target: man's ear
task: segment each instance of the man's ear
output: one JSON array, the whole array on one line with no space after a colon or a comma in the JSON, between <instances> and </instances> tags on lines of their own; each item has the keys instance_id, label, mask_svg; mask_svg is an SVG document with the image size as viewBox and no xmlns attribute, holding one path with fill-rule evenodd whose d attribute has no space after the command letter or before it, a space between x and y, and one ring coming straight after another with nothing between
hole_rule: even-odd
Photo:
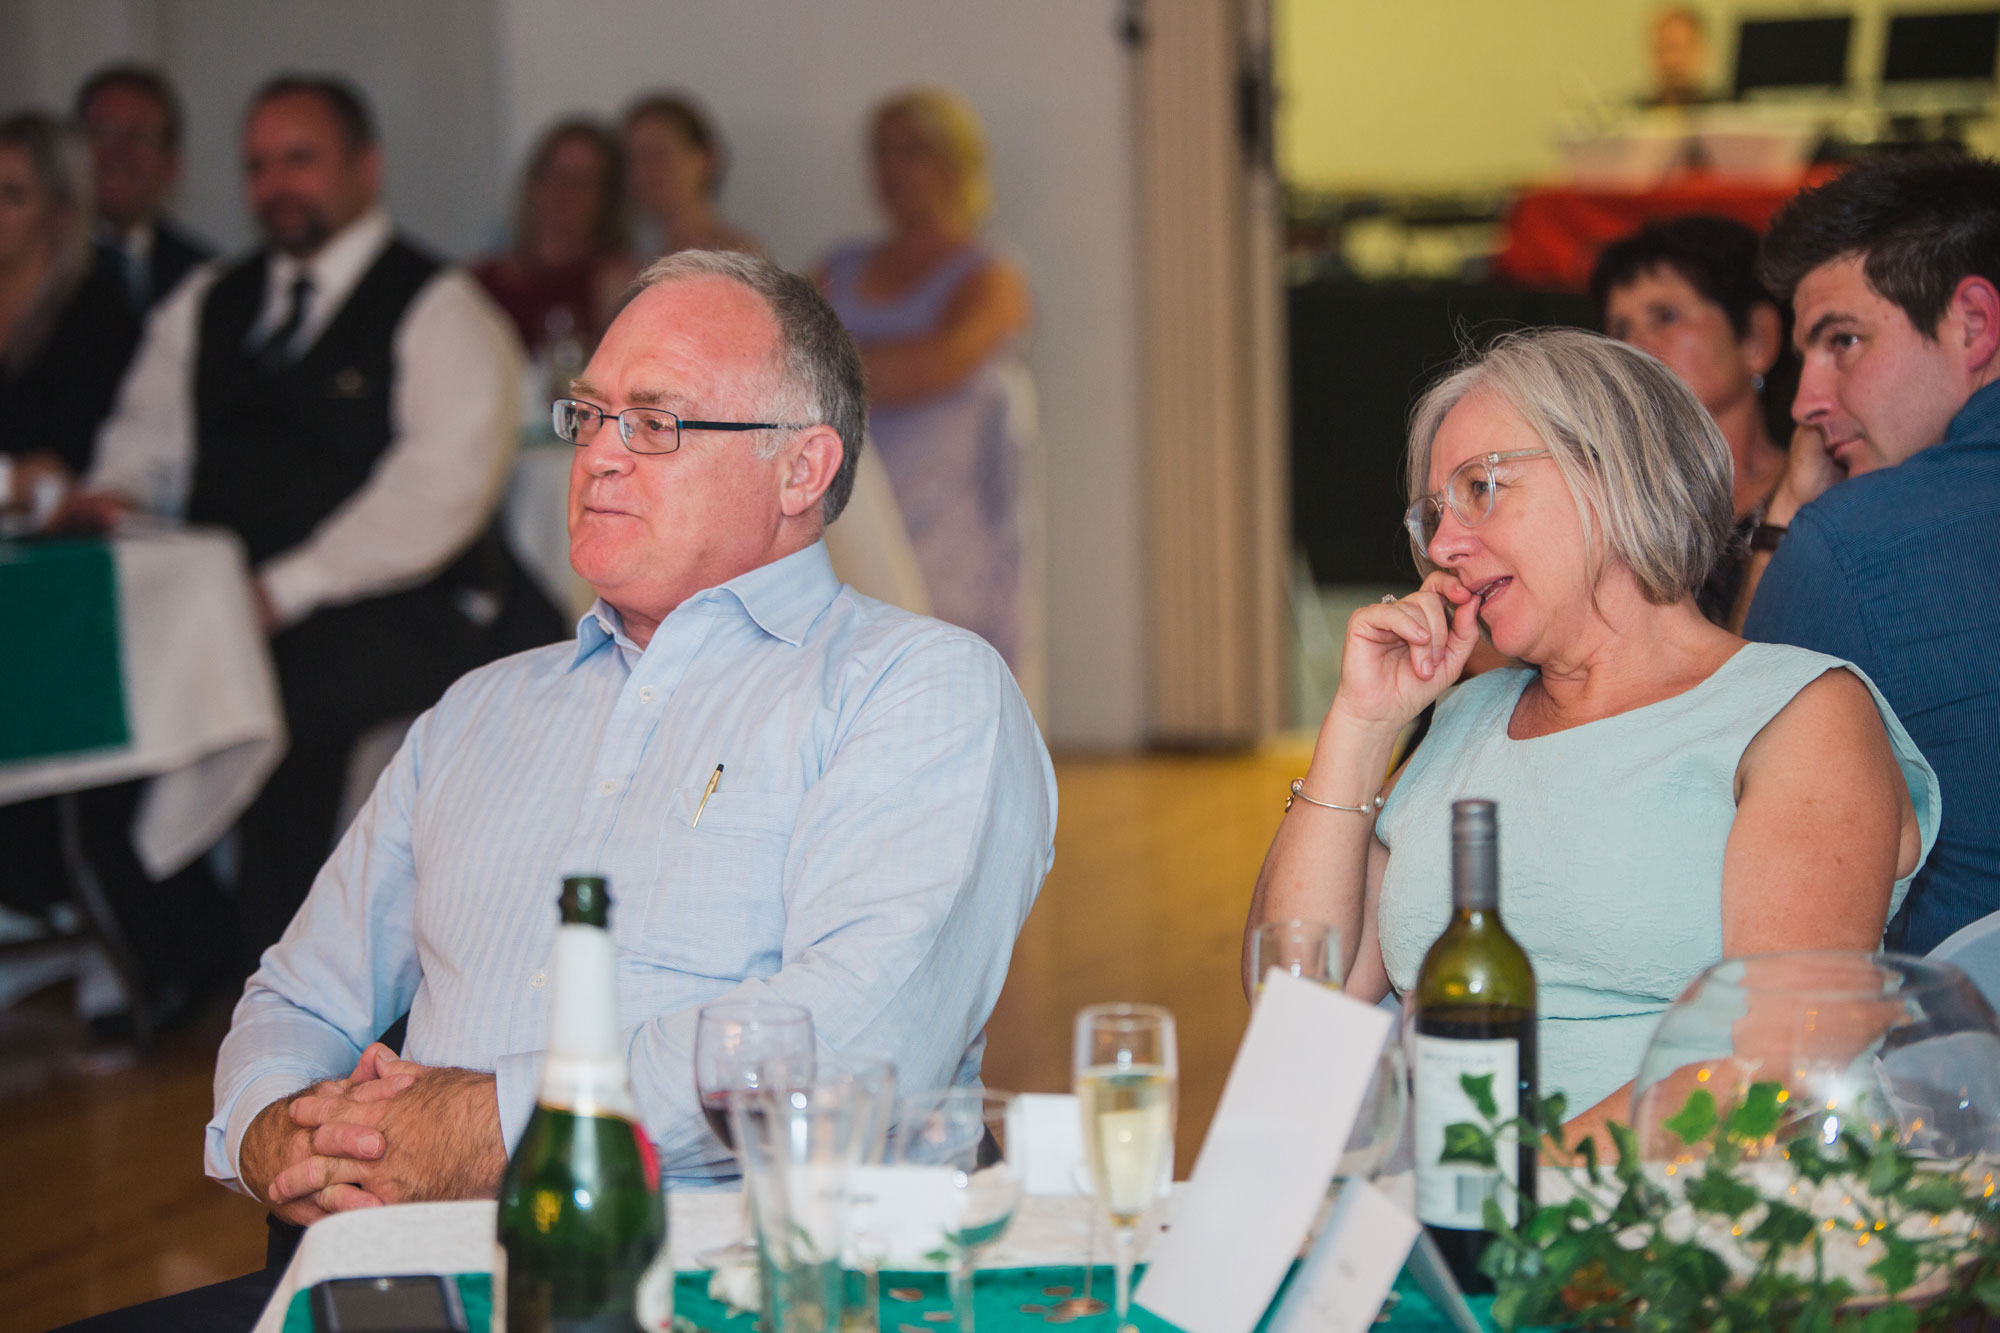
<instances>
[{"instance_id":1,"label":"man's ear","mask_svg":"<svg viewBox=\"0 0 2000 1333\"><path fill-rule=\"evenodd\" d=\"M1982 276L1972 275L1962 279L1953 291L1946 319L1955 324L1967 370L1983 382L1991 381L2000 370L2000 292L1992 281Z\"/></svg>"},{"instance_id":2,"label":"man's ear","mask_svg":"<svg viewBox=\"0 0 2000 1333\"><path fill-rule=\"evenodd\" d=\"M1755 375L1768 375L1777 361L1781 347L1783 321L1776 306L1766 301L1760 301L1752 305L1748 313L1746 332L1740 341L1746 361Z\"/></svg>"},{"instance_id":3,"label":"man's ear","mask_svg":"<svg viewBox=\"0 0 2000 1333\"><path fill-rule=\"evenodd\" d=\"M781 512L790 519L817 511L822 497L833 481L841 465L844 451L839 434L831 426L817 425L801 431L781 456L780 495Z\"/></svg>"}]
</instances>

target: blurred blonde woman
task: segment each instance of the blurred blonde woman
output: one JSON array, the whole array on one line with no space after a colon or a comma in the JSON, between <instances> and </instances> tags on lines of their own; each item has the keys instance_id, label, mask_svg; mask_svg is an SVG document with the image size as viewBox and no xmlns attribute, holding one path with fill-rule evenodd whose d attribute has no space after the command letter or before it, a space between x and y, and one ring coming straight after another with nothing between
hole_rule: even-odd
<instances>
[{"instance_id":1,"label":"blurred blonde woman","mask_svg":"<svg viewBox=\"0 0 2000 1333\"><path fill-rule=\"evenodd\" d=\"M1031 300L1023 273L981 239L992 201L985 135L969 102L948 90L918 87L887 98L870 115L868 144L876 199L888 226L884 237L839 246L820 266L816 277L860 346L869 379L871 432L917 555L934 614L982 635L1019 669L1023 649L1020 448L1005 382L997 364L1028 326Z\"/></svg>"}]
</instances>

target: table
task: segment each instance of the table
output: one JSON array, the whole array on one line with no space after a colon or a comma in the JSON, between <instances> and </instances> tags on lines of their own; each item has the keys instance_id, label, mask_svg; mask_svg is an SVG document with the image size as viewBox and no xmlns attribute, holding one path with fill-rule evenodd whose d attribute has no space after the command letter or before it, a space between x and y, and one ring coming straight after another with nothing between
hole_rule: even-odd
<instances>
[{"instance_id":1,"label":"table","mask_svg":"<svg viewBox=\"0 0 2000 1333\"><path fill-rule=\"evenodd\" d=\"M336 1215L310 1227L255 1328L255 1333L290 1333L298 1327L293 1305L312 1285L336 1277L441 1273L459 1275L468 1297L489 1296L496 1206L490 1200L386 1207ZM994 1301L1017 1313L1014 1288L1037 1291L1050 1279L1081 1283L1081 1262L1089 1248L1094 1204L1088 1197L1031 1196L981 1266L981 1310ZM669 1193L669 1251L679 1275L676 1310L712 1333L752 1333L749 1316L723 1317L722 1307L706 1299L707 1274L696 1272L695 1255L734 1238L740 1229L740 1200L735 1190ZM1399 1300L1388 1321L1377 1326L1387 1333L1443 1333L1448 1327L1406 1277L1398 1286ZM908 1322L930 1328L920 1313L946 1307L941 1278L925 1281L923 1303L909 1305ZM1134 1322L1143 1333L1169 1333L1171 1326L1136 1309ZM1086 1333L1111 1329L1111 1317L1074 1321ZM1096 1284L1108 1292L1109 1271L1100 1269ZM1000 1333L1001 1324L981 1322L984 1333ZM1022 1319L1023 1327L1041 1328L1040 1320Z\"/></svg>"},{"instance_id":2,"label":"table","mask_svg":"<svg viewBox=\"0 0 2000 1333\"><path fill-rule=\"evenodd\" d=\"M1530 188L1517 196L1506 217L1504 247L1492 266L1495 278L1533 289L1578 292L1586 290L1590 271L1602 247L1651 221L1697 213L1725 216L1763 232L1774 214L1801 189L1828 179L1836 168L1815 168L1794 180L1772 184L1748 183L1695 174L1663 187L1637 192L1561 186Z\"/></svg>"},{"instance_id":3,"label":"table","mask_svg":"<svg viewBox=\"0 0 2000 1333\"><path fill-rule=\"evenodd\" d=\"M253 600L245 554L236 537L216 530L136 523L111 542L0 542L0 624L7 626L0 654L0 685L11 705L64 711L68 718L17 736L0 767L0 805L141 778L149 779L135 815L133 845L149 874L163 879L190 863L227 832L282 756L286 737L275 675ZM55 632L30 611L53 594L86 626L102 626L103 635Z\"/></svg>"}]
</instances>

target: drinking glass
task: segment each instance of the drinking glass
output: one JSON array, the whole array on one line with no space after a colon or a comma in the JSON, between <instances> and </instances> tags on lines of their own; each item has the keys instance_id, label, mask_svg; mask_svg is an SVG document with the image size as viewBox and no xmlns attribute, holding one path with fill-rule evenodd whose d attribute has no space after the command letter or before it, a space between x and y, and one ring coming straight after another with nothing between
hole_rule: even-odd
<instances>
[{"instance_id":1,"label":"drinking glass","mask_svg":"<svg viewBox=\"0 0 2000 1333\"><path fill-rule=\"evenodd\" d=\"M1118 1003L1086 1007L1077 1016L1073 1059L1074 1089L1080 1102L1087 1156L1098 1204L1113 1232L1116 1326L1122 1331L1129 1315L1131 1274L1138 1226L1151 1206L1168 1191L1172 1180L1177 1089L1177 1055L1172 1013L1158 1006Z\"/></svg>"},{"instance_id":2,"label":"drinking glass","mask_svg":"<svg viewBox=\"0 0 2000 1333\"><path fill-rule=\"evenodd\" d=\"M851 1176L848 1194L849 1224L845 1240L847 1296L843 1309L843 1328L859 1333L878 1329L879 1275L886 1241L870 1222L879 1214L873 1207L874 1173L886 1170L891 1131L897 1108L897 1080L893 1065L881 1059L846 1063L844 1076L852 1085L858 1097L857 1113L860 1117L857 1168Z\"/></svg>"},{"instance_id":3,"label":"drinking glass","mask_svg":"<svg viewBox=\"0 0 2000 1333\"><path fill-rule=\"evenodd\" d=\"M815 1070L815 1041L811 1015L804 1007L771 1001L723 1001L699 1009L694 1054L696 1089L708 1127L733 1154L737 1148L727 1108L731 1094L812 1081ZM744 1193L744 1236L736 1242L698 1255L696 1261L710 1268L756 1263L756 1249L751 1242L750 1205L747 1186Z\"/></svg>"},{"instance_id":4,"label":"drinking glass","mask_svg":"<svg viewBox=\"0 0 2000 1333\"><path fill-rule=\"evenodd\" d=\"M1260 997L1269 970L1275 967L1296 977L1331 988L1340 987L1339 936L1336 928L1327 923L1295 919L1268 923L1258 927L1253 936L1252 953L1253 1000Z\"/></svg>"},{"instance_id":5,"label":"drinking glass","mask_svg":"<svg viewBox=\"0 0 2000 1333\"><path fill-rule=\"evenodd\" d=\"M974 1333L973 1286L978 1254L1004 1235L1022 1198L1027 1169L1025 1136L1008 1133L1012 1095L973 1088L948 1088L905 1097L900 1106L892 1150L893 1163L905 1172L915 1168L926 1172L936 1187L926 1201L936 1206L941 1248L949 1257L948 1285L959 1333Z\"/></svg>"},{"instance_id":6,"label":"drinking glass","mask_svg":"<svg viewBox=\"0 0 2000 1333\"><path fill-rule=\"evenodd\" d=\"M764 1329L769 1333L836 1333L840 1327L844 1289L843 1255L848 1185L873 1122L872 1095L851 1076L824 1082L807 1082L732 1093L727 1108L753 1219Z\"/></svg>"}]
</instances>

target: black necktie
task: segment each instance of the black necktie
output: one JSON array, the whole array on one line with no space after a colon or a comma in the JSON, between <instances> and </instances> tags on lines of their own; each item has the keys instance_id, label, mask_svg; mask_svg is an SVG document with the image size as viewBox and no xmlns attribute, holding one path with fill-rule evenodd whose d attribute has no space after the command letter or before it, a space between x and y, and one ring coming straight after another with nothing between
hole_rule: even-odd
<instances>
[{"instance_id":1,"label":"black necktie","mask_svg":"<svg viewBox=\"0 0 2000 1333\"><path fill-rule=\"evenodd\" d=\"M256 353L256 359L260 369L266 372L278 370L291 362L291 344L299 334L313 290L311 279L301 274L290 287L290 303L282 320L266 339Z\"/></svg>"}]
</instances>

